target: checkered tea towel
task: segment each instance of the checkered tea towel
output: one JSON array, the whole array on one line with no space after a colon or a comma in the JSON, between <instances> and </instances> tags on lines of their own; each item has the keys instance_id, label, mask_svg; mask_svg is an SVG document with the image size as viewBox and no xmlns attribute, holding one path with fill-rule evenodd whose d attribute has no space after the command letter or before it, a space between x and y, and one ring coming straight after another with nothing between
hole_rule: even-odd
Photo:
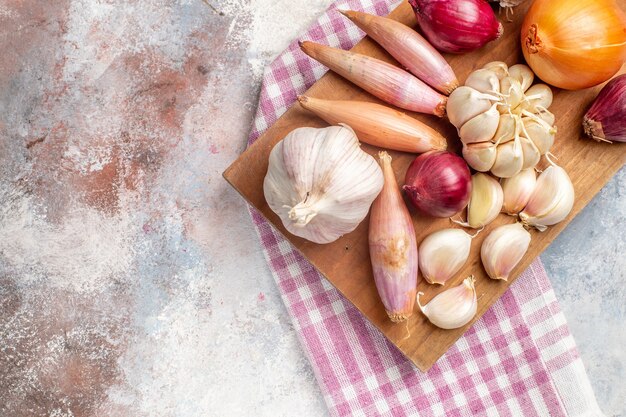
<instances>
[{"instance_id":1,"label":"checkered tea towel","mask_svg":"<svg viewBox=\"0 0 626 417\"><path fill-rule=\"evenodd\" d=\"M422 373L321 276L268 222L252 209L252 216L264 248L264 252L299 336L303 348L310 361L332 416L530 416L601 416L600 412L577 350L540 260L532 264L493 307L426 373ZM265 71L259 107L249 142L253 142L286 111L296 99L328 70L302 53L294 41ZM363 33L338 13L338 9L354 9L382 15L389 13L394 2L384 1L337 1L301 38L348 49L363 37Z\"/></svg>"}]
</instances>

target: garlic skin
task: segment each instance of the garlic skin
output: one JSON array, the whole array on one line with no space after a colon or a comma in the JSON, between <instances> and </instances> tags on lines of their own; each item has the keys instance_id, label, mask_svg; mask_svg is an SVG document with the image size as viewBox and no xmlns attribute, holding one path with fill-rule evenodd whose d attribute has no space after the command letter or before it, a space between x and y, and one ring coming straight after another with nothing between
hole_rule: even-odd
<instances>
[{"instance_id":1,"label":"garlic skin","mask_svg":"<svg viewBox=\"0 0 626 417\"><path fill-rule=\"evenodd\" d=\"M285 228L291 233L316 243L329 243L354 230L367 214L372 203L383 187L383 176L380 168L373 157L361 150L359 142L353 130L346 125L319 129L306 127L293 130L281 141L276 144L270 153L268 171L265 177L263 187L265 198L271 209L280 217Z\"/></svg>"},{"instance_id":2,"label":"garlic skin","mask_svg":"<svg viewBox=\"0 0 626 417\"><path fill-rule=\"evenodd\" d=\"M486 237L481 246L481 259L484 267L490 278L494 279L507 281L511 272L524 256L528 249L531 239L530 233L519 223L498 226Z\"/></svg>"},{"instance_id":3,"label":"garlic skin","mask_svg":"<svg viewBox=\"0 0 626 417\"><path fill-rule=\"evenodd\" d=\"M502 210L505 213L509 215L516 215L524 209L528 202L535 188L537 182L536 175L534 168L530 168L521 171L512 177L500 180L504 195Z\"/></svg>"},{"instance_id":4,"label":"garlic skin","mask_svg":"<svg viewBox=\"0 0 626 417\"><path fill-rule=\"evenodd\" d=\"M419 269L424 277L429 283L442 285L456 274L461 269L468 259L472 240L472 236L460 229L452 229L450 228L437 231L427 236L421 243L418 250L419 254Z\"/></svg>"},{"instance_id":5,"label":"garlic skin","mask_svg":"<svg viewBox=\"0 0 626 417\"><path fill-rule=\"evenodd\" d=\"M538 231L545 231L547 227L558 223L565 219L572 209L575 197L575 193L573 185L568 175L564 169L555 165L551 165L540 174L535 187L527 205L519 215L520 219L524 225L535 227Z\"/></svg>"},{"instance_id":6,"label":"garlic skin","mask_svg":"<svg viewBox=\"0 0 626 417\"><path fill-rule=\"evenodd\" d=\"M449 95L447 113L449 120L456 128L463 144L464 156L469 166L480 172L490 172L499 178L509 178L524 169L535 167L542 156L549 152L555 137L554 115L547 110L553 100L552 90L545 84L532 84L536 77L528 66L519 63L509 68L504 62L494 61L471 73L467 78L464 85L459 87ZM493 144L495 148L495 155L492 159L489 146L478 147L477 144Z\"/></svg>"},{"instance_id":7,"label":"garlic skin","mask_svg":"<svg viewBox=\"0 0 626 417\"><path fill-rule=\"evenodd\" d=\"M436 296L427 304L422 306L419 301L419 297L424 294L420 291L417 295L417 302L420 309L430 322L436 326L443 329L455 329L463 326L470 322L475 315L477 310L477 298L474 284L475 280L472 275L463 281L460 285L444 291Z\"/></svg>"},{"instance_id":8,"label":"garlic skin","mask_svg":"<svg viewBox=\"0 0 626 417\"><path fill-rule=\"evenodd\" d=\"M368 240L371 261L375 282L379 295L389 317L392 322L403 322L413 313L417 288L418 272L418 251L413 223L409 212L403 199L391 165L391 158L387 152L380 152L379 156L384 178L384 187L372 205L370 218Z\"/></svg>"},{"instance_id":9,"label":"garlic skin","mask_svg":"<svg viewBox=\"0 0 626 417\"><path fill-rule=\"evenodd\" d=\"M481 173L477 173L472 176L472 191L467 209L467 222L461 224L473 228L480 228L492 222L500 212L503 204L503 191L498 181L486 174Z\"/></svg>"}]
</instances>

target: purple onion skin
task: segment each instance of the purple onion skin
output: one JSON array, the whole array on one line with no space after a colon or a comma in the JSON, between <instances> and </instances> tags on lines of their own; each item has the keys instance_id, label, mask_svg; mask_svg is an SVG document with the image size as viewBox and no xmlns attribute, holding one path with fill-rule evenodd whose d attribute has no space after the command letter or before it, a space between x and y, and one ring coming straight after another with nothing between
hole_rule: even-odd
<instances>
[{"instance_id":1,"label":"purple onion skin","mask_svg":"<svg viewBox=\"0 0 626 417\"><path fill-rule=\"evenodd\" d=\"M436 217L449 217L457 213L466 207L470 197L472 185L470 171L464 159L451 152L443 151L430 151L419 156L410 164L405 177L405 184L402 188L413 205L423 213Z\"/></svg>"},{"instance_id":2,"label":"purple onion skin","mask_svg":"<svg viewBox=\"0 0 626 417\"><path fill-rule=\"evenodd\" d=\"M478 49L487 43L500 37L503 32L503 26L497 19L493 10L486 0L407 0L413 9L422 32L432 45L440 51L456 54L466 53Z\"/></svg>"},{"instance_id":3,"label":"purple onion skin","mask_svg":"<svg viewBox=\"0 0 626 417\"><path fill-rule=\"evenodd\" d=\"M598 141L621 142L626 142L626 73L609 81L602 89L583 119L583 127L586 135Z\"/></svg>"}]
</instances>

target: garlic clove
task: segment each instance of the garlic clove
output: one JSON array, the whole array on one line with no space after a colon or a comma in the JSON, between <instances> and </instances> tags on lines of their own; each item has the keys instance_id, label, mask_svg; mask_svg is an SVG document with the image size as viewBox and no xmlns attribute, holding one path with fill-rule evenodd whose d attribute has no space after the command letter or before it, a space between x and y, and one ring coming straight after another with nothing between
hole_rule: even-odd
<instances>
[{"instance_id":1,"label":"garlic clove","mask_svg":"<svg viewBox=\"0 0 626 417\"><path fill-rule=\"evenodd\" d=\"M509 178L516 174L522 169L523 163L523 152L519 137L512 141L498 145L496 159L490 171L495 175L501 178Z\"/></svg>"},{"instance_id":2,"label":"garlic clove","mask_svg":"<svg viewBox=\"0 0 626 417\"><path fill-rule=\"evenodd\" d=\"M496 158L496 145L493 143L488 141L486 142L473 143L466 145L464 144L462 152L464 158L470 167L480 172L486 172L490 170Z\"/></svg>"},{"instance_id":3,"label":"garlic clove","mask_svg":"<svg viewBox=\"0 0 626 417\"><path fill-rule=\"evenodd\" d=\"M505 143L514 139L516 135L516 130L519 135L519 116L512 114L502 114L499 119L498 129L496 131L491 141L497 144L501 144Z\"/></svg>"},{"instance_id":4,"label":"garlic clove","mask_svg":"<svg viewBox=\"0 0 626 417\"><path fill-rule=\"evenodd\" d=\"M420 291L417 295L417 302L420 309L430 322L436 326L443 329L455 329L463 326L470 322L475 315L477 310L477 300L474 277L470 276L463 281L460 285L449 289L442 292L433 298L430 302L423 306L420 304L419 297L424 294Z\"/></svg>"},{"instance_id":5,"label":"garlic clove","mask_svg":"<svg viewBox=\"0 0 626 417\"><path fill-rule=\"evenodd\" d=\"M489 93L487 94L499 93L500 89L500 85L498 76L493 71L485 69L480 69L471 73L468 77L465 82L465 86L470 87L482 93Z\"/></svg>"},{"instance_id":6,"label":"garlic clove","mask_svg":"<svg viewBox=\"0 0 626 417\"><path fill-rule=\"evenodd\" d=\"M472 88L465 86L461 86L453 91L448 98L446 110L449 120L455 127L459 128L469 120L478 115L490 109L493 105L493 101L498 101L497 97L492 96L479 92Z\"/></svg>"},{"instance_id":7,"label":"garlic clove","mask_svg":"<svg viewBox=\"0 0 626 417\"><path fill-rule=\"evenodd\" d=\"M526 91L524 103L522 103L522 108L533 113L537 113L539 110L546 109L552 104L553 98L553 94L551 88L545 84L535 84Z\"/></svg>"},{"instance_id":8,"label":"garlic clove","mask_svg":"<svg viewBox=\"0 0 626 417\"><path fill-rule=\"evenodd\" d=\"M538 149L531 140L523 136L519 138L522 150L523 156L523 161L522 170L535 167L538 163L541 157L541 155Z\"/></svg>"},{"instance_id":9,"label":"garlic clove","mask_svg":"<svg viewBox=\"0 0 626 417\"><path fill-rule=\"evenodd\" d=\"M537 113L536 112L536 116L547 123L551 126L554 126L555 121L555 117L554 114L547 110L543 110Z\"/></svg>"},{"instance_id":10,"label":"garlic clove","mask_svg":"<svg viewBox=\"0 0 626 417\"><path fill-rule=\"evenodd\" d=\"M491 71L495 73L499 80L509 75L508 68L507 64L503 62L499 61L494 61L484 65L483 68Z\"/></svg>"},{"instance_id":11,"label":"garlic clove","mask_svg":"<svg viewBox=\"0 0 626 417\"><path fill-rule=\"evenodd\" d=\"M497 216L501 210L503 202L503 192L499 182L489 175L481 173L477 173L472 176L472 191L468 205L467 212L467 226L474 228L480 228L492 222Z\"/></svg>"},{"instance_id":12,"label":"garlic clove","mask_svg":"<svg viewBox=\"0 0 626 417\"><path fill-rule=\"evenodd\" d=\"M543 155L547 153L553 145L557 131L555 126L549 126L535 119L523 116L522 121L524 127L523 132L524 136L530 138L533 142L540 154Z\"/></svg>"},{"instance_id":13,"label":"garlic clove","mask_svg":"<svg viewBox=\"0 0 626 417\"><path fill-rule=\"evenodd\" d=\"M516 108L521 102L524 96L522 88L521 82L511 76L507 76L500 80L500 91L505 97L505 105L501 106L499 110L502 113L506 113Z\"/></svg>"},{"instance_id":14,"label":"garlic clove","mask_svg":"<svg viewBox=\"0 0 626 417\"><path fill-rule=\"evenodd\" d=\"M565 219L571 211L574 202L575 194L573 185L568 175L564 169L555 165L551 165L540 174L537 180L537 183L527 205L519 215L520 218L525 225L534 227L540 231L545 231L547 227L558 223Z\"/></svg>"},{"instance_id":15,"label":"garlic clove","mask_svg":"<svg viewBox=\"0 0 626 417\"><path fill-rule=\"evenodd\" d=\"M534 80L534 74L532 70L526 65L522 64L518 64L511 66L508 70L509 76L519 81L523 92L527 91L532 84Z\"/></svg>"},{"instance_id":16,"label":"garlic clove","mask_svg":"<svg viewBox=\"0 0 626 417\"><path fill-rule=\"evenodd\" d=\"M320 129L306 127L296 129L291 132L272 149L269 159L268 170L263 183L264 196L270 208L280 217L285 228L291 233L316 243L329 243L354 230L367 215L371 204L379 193L383 185L383 176L380 168L374 159L360 148L360 144L353 130L346 126L332 126Z\"/></svg>"},{"instance_id":17,"label":"garlic clove","mask_svg":"<svg viewBox=\"0 0 626 417\"><path fill-rule=\"evenodd\" d=\"M419 269L424 277L429 283L442 285L456 274L466 262L469 256L472 238L469 234L460 229L452 229L450 228L437 231L427 236L421 243L418 250L419 255Z\"/></svg>"},{"instance_id":18,"label":"garlic clove","mask_svg":"<svg viewBox=\"0 0 626 417\"><path fill-rule=\"evenodd\" d=\"M532 168L521 170L518 174L517 174L509 178L503 179L500 181L503 191L503 202L502 211L507 214L511 215L515 215L522 211L527 204L536 186L536 171Z\"/></svg>"},{"instance_id":19,"label":"garlic clove","mask_svg":"<svg viewBox=\"0 0 626 417\"><path fill-rule=\"evenodd\" d=\"M370 219L368 237L370 256L375 282L381 300L391 321L398 322L406 320L413 312L417 288L418 270L418 253L415 233L411 216L403 199L391 165L391 158L388 153L383 151L379 153L380 163L384 177L384 186L372 205Z\"/></svg>"},{"instance_id":20,"label":"garlic clove","mask_svg":"<svg viewBox=\"0 0 626 417\"><path fill-rule=\"evenodd\" d=\"M491 140L496 132L499 124L500 114L497 109L497 103L492 105L490 109L474 117L465 123L459 130L459 135L463 143L468 144L470 143L483 142Z\"/></svg>"},{"instance_id":21,"label":"garlic clove","mask_svg":"<svg viewBox=\"0 0 626 417\"><path fill-rule=\"evenodd\" d=\"M510 274L524 256L528 249L531 239L530 233L519 223L498 226L486 237L481 246L481 259L484 267L490 278L500 280L508 280Z\"/></svg>"}]
</instances>

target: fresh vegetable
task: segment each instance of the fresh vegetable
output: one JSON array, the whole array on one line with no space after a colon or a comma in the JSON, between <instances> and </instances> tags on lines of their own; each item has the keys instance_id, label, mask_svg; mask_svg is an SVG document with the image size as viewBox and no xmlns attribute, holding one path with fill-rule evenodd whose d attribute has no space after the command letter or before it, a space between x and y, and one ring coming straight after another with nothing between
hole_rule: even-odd
<instances>
[{"instance_id":1,"label":"fresh vegetable","mask_svg":"<svg viewBox=\"0 0 626 417\"><path fill-rule=\"evenodd\" d=\"M286 229L293 234L316 243L328 243L354 230L367 214L371 204L383 187L383 175L375 159L360 149L360 144L352 129L346 126L333 126L323 129L318 129L305 127L296 129L275 145L270 154L268 171L265 177L263 187L265 198L269 206L281 219Z\"/></svg>"},{"instance_id":2,"label":"fresh vegetable","mask_svg":"<svg viewBox=\"0 0 626 417\"><path fill-rule=\"evenodd\" d=\"M489 0L489 1L494 3L498 3L500 7L505 9L506 11L506 15L507 21L511 21L510 16L514 13L513 9L526 0Z\"/></svg>"},{"instance_id":3,"label":"fresh vegetable","mask_svg":"<svg viewBox=\"0 0 626 417\"><path fill-rule=\"evenodd\" d=\"M499 183L492 177L483 173L476 173L471 177L472 187L471 194L467 208L467 222L462 222L454 220L454 222L466 227L476 228L481 228L492 222L497 216L501 210L503 202L503 192Z\"/></svg>"},{"instance_id":4,"label":"fresh vegetable","mask_svg":"<svg viewBox=\"0 0 626 417\"><path fill-rule=\"evenodd\" d=\"M458 86L458 81L450 65L432 45L413 29L397 21L388 18L355 11L340 11L379 44L401 64L417 77L435 89L447 95Z\"/></svg>"},{"instance_id":5,"label":"fresh vegetable","mask_svg":"<svg viewBox=\"0 0 626 417\"><path fill-rule=\"evenodd\" d=\"M503 191L503 202L502 211L507 214L512 215L517 215L527 204L536 186L536 174L534 168L529 168L519 172L510 178L502 179L500 181Z\"/></svg>"},{"instance_id":6,"label":"fresh vegetable","mask_svg":"<svg viewBox=\"0 0 626 417\"><path fill-rule=\"evenodd\" d=\"M457 273L466 262L469 256L471 244L473 236L460 229L455 229L450 228L439 230L430 234L420 243L419 250L419 270L428 283L443 285Z\"/></svg>"},{"instance_id":7,"label":"fresh vegetable","mask_svg":"<svg viewBox=\"0 0 626 417\"><path fill-rule=\"evenodd\" d=\"M414 76L407 72L395 66L371 57L323 45L308 41L300 42L300 46L304 53L328 67L332 70L385 102L407 110L436 115L442 118L445 113L447 97L437 92Z\"/></svg>"},{"instance_id":8,"label":"fresh vegetable","mask_svg":"<svg viewBox=\"0 0 626 417\"><path fill-rule=\"evenodd\" d=\"M479 48L501 36L503 32L503 26L497 19L489 4L484 0L408 0L414 11L420 28L431 44L441 51L456 54L469 52Z\"/></svg>"},{"instance_id":9,"label":"fresh vegetable","mask_svg":"<svg viewBox=\"0 0 626 417\"><path fill-rule=\"evenodd\" d=\"M626 17L613 0L535 0L529 10L522 25L521 34L521 43L524 56L529 65L542 80L557 87L570 90L577 90L597 85L609 79L617 73L626 58Z\"/></svg>"},{"instance_id":10,"label":"fresh vegetable","mask_svg":"<svg viewBox=\"0 0 626 417\"><path fill-rule=\"evenodd\" d=\"M352 127L361 141L372 145L395 150L416 153L422 153L432 150L445 150L447 146L446 139L435 130L423 123L397 110L381 105L369 102L355 101L336 101L319 99L300 95L298 99L302 107L312 112L332 125L344 123Z\"/></svg>"},{"instance_id":11,"label":"fresh vegetable","mask_svg":"<svg viewBox=\"0 0 626 417\"><path fill-rule=\"evenodd\" d=\"M553 164L546 169L539 175L536 185L527 205L519 215L520 219L525 225L534 227L540 231L545 231L548 226L556 224L565 219L570 212L573 206L575 195L573 185L568 175L564 169Z\"/></svg>"},{"instance_id":12,"label":"fresh vegetable","mask_svg":"<svg viewBox=\"0 0 626 417\"><path fill-rule=\"evenodd\" d=\"M589 137L598 141L609 141L626 142L626 74L622 74L612 80L604 86L590 108L585 115L583 121L584 131Z\"/></svg>"},{"instance_id":13,"label":"fresh vegetable","mask_svg":"<svg viewBox=\"0 0 626 417\"><path fill-rule=\"evenodd\" d=\"M510 274L526 253L530 244L531 236L521 223L514 223L500 226L491 231L489 235L484 240L481 247L481 259L484 267L490 278L494 279L507 281Z\"/></svg>"},{"instance_id":14,"label":"fresh vegetable","mask_svg":"<svg viewBox=\"0 0 626 417\"><path fill-rule=\"evenodd\" d=\"M418 156L411 164L406 172L405 185L402 187L412 204L421 211L426 214L437 217L449 217L463 209L467 205L471 190L471 181L469 168L463 159L452 153L444 151L433 151Z\"/></svg>"},{"instance_id":15,"label":"fresh vegetable","mask_svg":"<svg viewBox=\"0 0 626 417\"><path fill-rule=\"evenodd\" d=\"M417 302L419 307L422 312L434 325L443 329L454 329L459 328L469 323L476 313L477 309L477 298L474 284L475 280L472 275L463 281L460 285L444 291L436 296L427 304L423 306L420 304L419 297L424 294L420 291L417 295Z\"/></svg>"},{"instance_id":16,"label":"fresh vegetable","mask_svg":"<svg viewBox=\"0 0 626 417\"><path fill-rule=\"evenodd\" d=\"M406 321L413 312L417 288L418 268L418 254L415 233L411 217L404 202L391 165L391 157L384 151L379 153L380 162L384 177L384 187L372 205L369 232L369 245L370 255L376 287L390 320L394 322Z\"/></svg>"},{"instance_id":17,"label":"fresh vegetable","mask_svg":"<svg viewBox=\"0 0 626 417\"><path fill-rule=\"evenodd\" d=\"M483 68L475 71L469 75L464 85L452 92L448 100L447 109L448 118L457 129L463 145L463 156L471 167L480 172L489 171L500 178L510 178L522 170L536 166L541 156L548 152L553 143L556 132L553 115L547 109L551 105L553 97L551 89L545 84L533 84L534 74L527 66L519 64L508 67L504 62L490 62Z\"/></svg>"}]
</instances>

